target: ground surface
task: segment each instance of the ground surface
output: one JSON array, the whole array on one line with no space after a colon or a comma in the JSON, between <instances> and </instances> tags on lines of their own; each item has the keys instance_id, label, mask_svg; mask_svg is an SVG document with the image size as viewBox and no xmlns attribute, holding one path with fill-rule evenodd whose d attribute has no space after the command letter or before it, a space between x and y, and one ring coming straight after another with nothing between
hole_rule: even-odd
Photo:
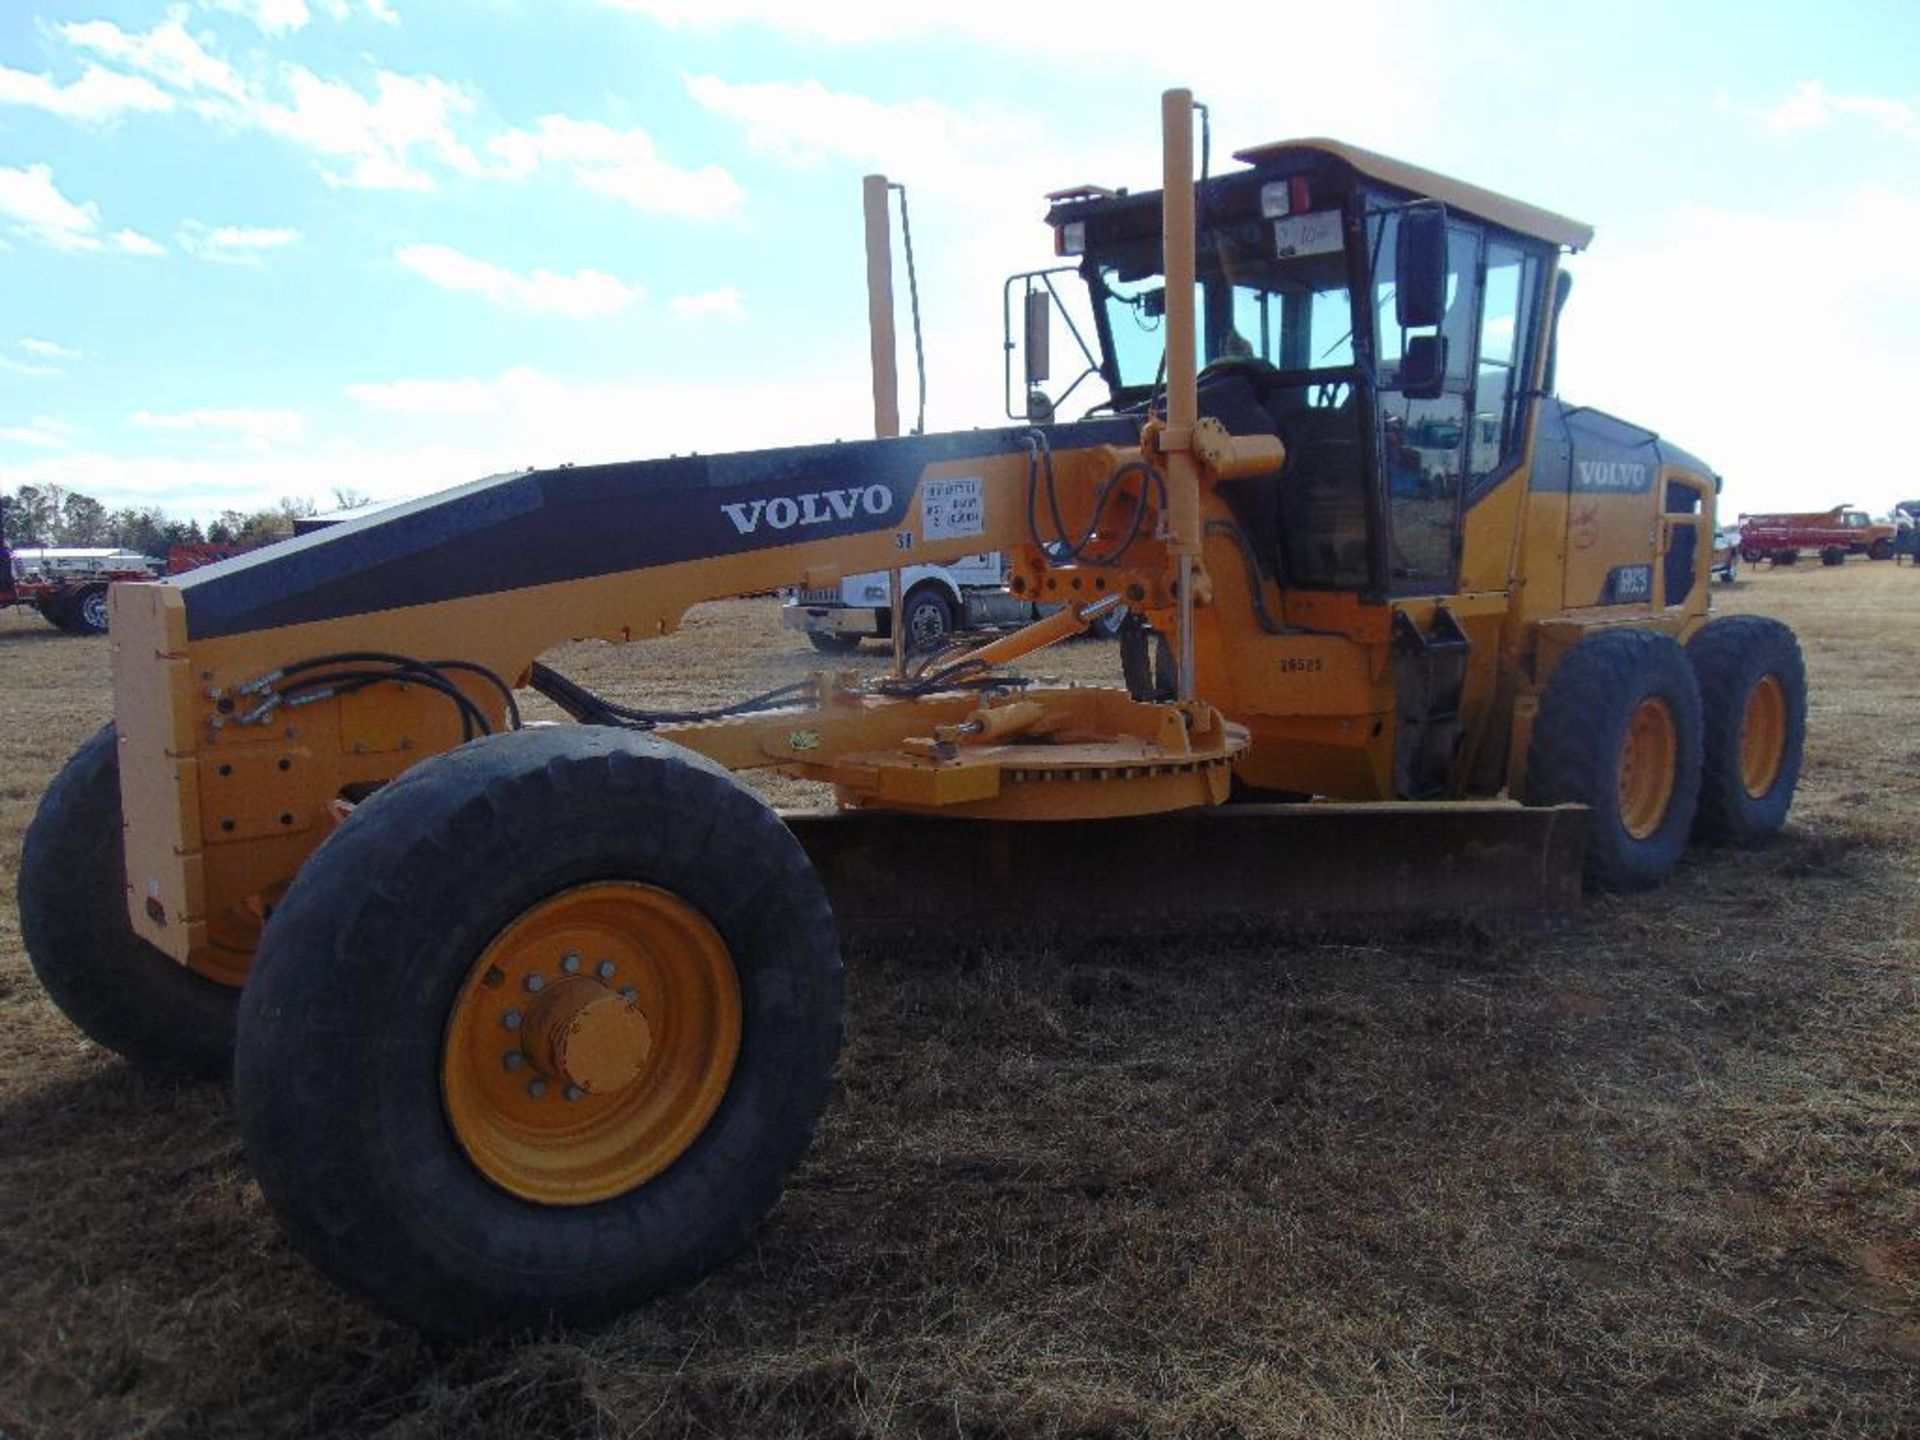
<instances>
[{"instance_id":1,"label":"ground surface","mask_svg":"<svg viewBox=\"0 0 1920 1440\"><path fill-rule=\"evenodd\" d=\"M1589 902L1578 934L1528 944L1453 932L1410 943L1302 943L1282 935L1111 950L950 947L933 954L871 945L850 954L851 1016L839 1095L784 1201L743 1258L699 1287L598 1332L462 1347L429 1346L342 1299L290 1253L245 1170L222 1088L155 1088L79 1038L38 993L9 903L0 916L0 1436L1076 1435L1896 1435L1920 1428L1920 574L1859 562L1749 573L1719 603L1787 618L1803 637L1813 677L1812 736L1802 797L1787 835L1763 854L1701 854L1652 897ZM48 777L108 712L106 642L71 639L25 614L0 617L0 863L11 887L22 833ZM566 666L609 692L666 703L737 696L800 675L814 662L758 601L699 612L683 637L622 652L574 646ZM1068 672L1110 672L1112 648L1088 643L1059 652Z\"/></svg>"}]
</instances>

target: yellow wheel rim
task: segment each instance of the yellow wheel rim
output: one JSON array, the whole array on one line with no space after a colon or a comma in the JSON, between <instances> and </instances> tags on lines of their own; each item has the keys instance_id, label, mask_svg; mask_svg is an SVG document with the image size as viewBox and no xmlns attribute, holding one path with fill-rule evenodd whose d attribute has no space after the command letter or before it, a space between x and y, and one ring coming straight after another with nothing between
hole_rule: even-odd
<instances>
[{"instance_id":1,"label":"yellow wheel rim","mask_svg":"<svg viewBox=\"0 0 1920 1440\"><path fill-rule=\"evenodd\" d=\"M1761 799L1769 792L1777 780L1784 757L1787 727L1785 693L1777 676L1770 674L1761 677L1749 693L1744 707L1739 740L1739 760L1742 785L1750 799Z\"/></svg>"},{"instance_id":2,"label":"yellow wheel rim","mask_svg":"<svg viewBox=\"0 0 1920 1440\"><path fill-rule=\"evenodd\" d=\"M1656 696L1642 700L1630 716L1626 738L1618 759L1618 804L1623 825L1633 840L1645 840L1657 832L1665 819L1676 781L1678 748L1676 727L1669 706Z\"/></svg>"},{"instance_id":3,"label":"yellow wheel rim","mask_svg":"<svg viewBox=\"0 0 1920 1440\"><path fill-rule=\"evenodd\" d=\"M674 1163L704 1129L725 1094L738 1056L742 1022L738 979L726 944L698 910L666 891L635 882L602 882L566 890L538 903L506 927L478 959L456 998L447 1024L442 1061L443 1102L455 1136L470 1160L492 1183L521 1198L552 1205L578 1205L604 1200L644 1184Z\"/></svg>"}]
</instances>

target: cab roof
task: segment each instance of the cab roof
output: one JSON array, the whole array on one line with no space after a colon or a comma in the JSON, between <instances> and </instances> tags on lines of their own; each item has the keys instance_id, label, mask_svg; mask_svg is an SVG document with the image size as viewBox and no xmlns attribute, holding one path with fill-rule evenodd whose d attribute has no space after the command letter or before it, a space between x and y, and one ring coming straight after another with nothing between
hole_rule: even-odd
<instances>
[{"instance_id":1,"label":"cab roof","mask_svg":"<svg viewBox=\"0 0 1920 1440\"><path fill-rule=\"evenodd\" d=\"M1583 249L1592 241L1593 229L1589 225L1508 197L1344 142L1318 137L1279 141L1236 151L1235 158L1253 167L1282 165L1305 153L1323 155L1342 163L1366 177L1422 197L1438 200L1451 207L1508 229L1575 250Z\"/></svg>"}]
</instances>

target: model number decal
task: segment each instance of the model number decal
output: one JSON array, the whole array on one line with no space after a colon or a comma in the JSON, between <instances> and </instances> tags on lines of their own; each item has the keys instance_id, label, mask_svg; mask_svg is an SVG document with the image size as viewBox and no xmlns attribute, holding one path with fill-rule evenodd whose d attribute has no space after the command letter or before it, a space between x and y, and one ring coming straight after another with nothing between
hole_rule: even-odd
<instances>
[{"instance_id":1,"label":"model number decal","mask_svg":"<svg viewBox=\"0 0 1920 1440\"><path fill-rule=\"evenodd\" d=\"M1324 668L1324 661L1318 657L1295 657L1282 659L1277 662L1277 669L1282 673L1318 672Z\"/></svg>"},{"instance_id":2,"label":"model number decal","mask_svg":"<svg viewBox=\"0 0 1920 1440\"><path fill-rule=\"evenodd\" d=\"M1606 604L1633 603L1650 599L1652 594L1652 568L1649 564L1616 567L1609 575L1601 603Z\"/></svg>"},{"instance_id":3,"label":"model number decal","mask_svg":"<svg viewBox=\"0 0 1920 1440\"><path fill-rule=\"evenodd\" d=\"M981 479L977 477L927 481L922 490L922 532L926 540L959 538L981 534L984 528Z\"/></svg>"}]
</instances>

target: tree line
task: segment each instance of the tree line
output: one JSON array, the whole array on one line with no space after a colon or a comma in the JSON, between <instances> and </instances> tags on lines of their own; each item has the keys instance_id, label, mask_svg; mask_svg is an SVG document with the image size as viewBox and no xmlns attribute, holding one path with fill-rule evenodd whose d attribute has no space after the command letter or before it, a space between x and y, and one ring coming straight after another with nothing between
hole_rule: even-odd
<instances>
[{"instance_id":1,"label":"tree line","mask_svg":"<svg viewBox=\"0 0 1920 1440\"><path fill-rule=\"evenodd\" d=\"M120 548L164 559L172 547L179 544L260 545L291 536L296 520L319 513L319 506L310 498L285 497L272 507L253 511L226 509L204 526L196 519L174 519L159 506L110 508L92 496L55 485L22 484L8 496L5 508L5 540L14 547ZM331 497L335 509L355 509L372 502L370 498L348 487L336 487Z\"/></svg>"}]
</instances>

